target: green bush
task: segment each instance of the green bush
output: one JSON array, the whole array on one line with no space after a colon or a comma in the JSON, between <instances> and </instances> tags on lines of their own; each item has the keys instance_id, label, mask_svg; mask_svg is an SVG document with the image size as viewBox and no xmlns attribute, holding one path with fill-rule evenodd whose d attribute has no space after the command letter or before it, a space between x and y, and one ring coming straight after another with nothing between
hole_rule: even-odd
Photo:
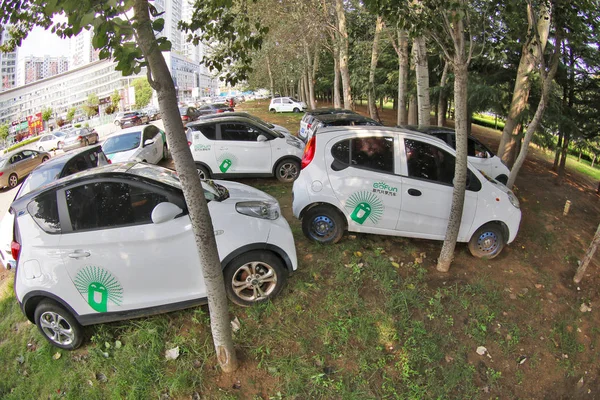
<instances>
[{"instance_id":1,"label":"green bush","mask_svg":"<svg viewBox=\"0 0 600 400\"><path fill-rule=\"evenodd\" d=\"M502 130L504 127L504 122L498 119L497 128L494 119L490 120L490 119L479 116L474 115L472 119L472 122L478 125L494 129Z\"/></svg>"},{"instance_id":2,"label":"green bush","mask_svg":"<svg viewBox=\"0 0 600 400\"><path fill-rule=\"evenodd\" d=\"M10 147L5 150L5 154L11 151L19 148L31 143L38 141L40 138L40 136L36 136L36 137L31 138L20 142Z\"/></svg>"},{"instance_id":3,"label":"green bush","mask_svg":"<svg viewBox=\"0 0 600 400\"><path fill-rule=\"evenodd\" d=\"M74 127L76 128L80 128L82 126L79 122L78 124L75 124Z\"/></svg>"}]
</instances>

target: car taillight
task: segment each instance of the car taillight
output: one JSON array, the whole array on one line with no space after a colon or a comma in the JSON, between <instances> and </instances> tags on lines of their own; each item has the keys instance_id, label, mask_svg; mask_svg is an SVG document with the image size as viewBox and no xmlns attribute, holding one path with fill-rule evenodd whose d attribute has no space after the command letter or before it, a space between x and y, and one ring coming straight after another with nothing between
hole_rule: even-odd
<instances>
[{"instance_id":1,"label":"car taillight","mask_svg":"<svg viewBox=\"0 0 600 400\"><path fill-rule=\"evenodd\" d=\"M107 164L112 164L112 161L111 160L107 158Z\"/></svg>"},{"instance_id":2,"label":"car taillight","mask_svg":"<svg viewBox=\"0 0 600 400\"><path fill-rule=\"evenodd\" d=\"M188 146L191 146L192 142L188 141L187 144L188 142Z\"/></svg>"},{"instance_id":3,"label":"car taillight","mask_svg":"<svg viewBox=\"0 0 600 400\"><path fill-rule=\"evenodd\" d=\"M11 254L14 260L17 261L18 261L21 249L21 244L13 240L11 244Z\"/></svg>"},{"instance_id":4,"label":"car taillight","mask_svg":"<svg viewBox=\"0 0 600 400\"><path fill-rule=\"evenodd\" d=\"M79 141L83 140L83 137L82 136L78 136L77 140Z\"/></svg>"},{"instance_id":5,"label":"car taillight","mask_svg":"<svg viewBox=\"0 0 600 400\"><path fill-rule=\"evenodd\" d=\"M217 109L216 113L222 113L225 111L222 109Z\"/></svg>"},{"instance_id":6,"label":"car taillight","mask_svg":"<svg viewBox=\"0 0 600 400\"><path fill-rule=\"evenodd\" d=\"M308 125L307 123L307 129L311 129L312 125L310 122Z\"/></svg>"},{"instance_id":7,"label":"car taillight","mask_svg":"<svg viewBox=\"0 0 600 400\"><path fill-rule=\"evenodd\" d=\"M0 172L0 178L4 173L5 172Z\"/></svg>"},{"instance_id":8,"label":"car taillight","mask_svg":"<svg viewBox=\"0 0 600 400\"><path fill-rule=\"evenodd\" d=\"M301 169L303 169L310 164L314 157L316 148L316 136L313 136L308 142L304 150L303 157L301 161Z\"/></svg>"}]
</instances>

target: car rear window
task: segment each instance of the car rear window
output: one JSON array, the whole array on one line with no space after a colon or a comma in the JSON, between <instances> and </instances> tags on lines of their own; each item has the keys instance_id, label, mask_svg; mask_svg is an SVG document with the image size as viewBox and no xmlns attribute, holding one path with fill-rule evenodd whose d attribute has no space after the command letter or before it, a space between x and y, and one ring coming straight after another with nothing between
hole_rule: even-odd
<instances>
[{"instance_id":1,"label":"car rear window","mask_svg":"<svg viewBox=\"0 0 600 400\"><path fill-rule=\"evenodd\" d=\"M27 209L33 219L41 229L48 233L54 234L61 233L61 228L56 197L56 192L50 191L43 194L35 198L28 204Z\"/></svg>"},{"instance_id":2,"label":"car rear window","mask_svg":"<svg viewBox=\"0 0 600 400\"><path fill-rule=\"evenodd\" d=\"M212 140L216 140L216 126L214 125L202 125L200 126L194 126L190 127L190 130L194 132L201 132L207 139Z\"/></svg>"}]
</instances>

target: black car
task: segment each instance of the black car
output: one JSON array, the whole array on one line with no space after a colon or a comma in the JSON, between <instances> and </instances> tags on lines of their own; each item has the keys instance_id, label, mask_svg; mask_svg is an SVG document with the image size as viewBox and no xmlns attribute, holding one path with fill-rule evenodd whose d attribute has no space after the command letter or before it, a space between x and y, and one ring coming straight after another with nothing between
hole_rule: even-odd
<instances>
[{"instance_id":1,"label":"black car","mask_svg":"<svg viewBox=\"0 0 600 400\"><path fill-rule=\"evenodd\" d=\"M215 103L211 104L208 104L201 106L198 110L200 116L201 116L226 112L233 112L234 108L230 107L228 104L222 103Z\"/></svg>"},{"instance_id":2,"label":"black car","mask_svg":"<svg viewBox=\"0 0 600 400\"><path fill-rule=\"evenodd\" d=\"M184 127L185 126L190 122L197 120L197 119L200 115L198 110L194 107L179 107L179 110Z\"/></svg>"},{"instance_id":3,"label":"black car","mask_svg":"<svg viewBox=\"0 0 600 400\"><path fill-rule=\"evenodd\" d=\"M348 114L359 115L351 110L336 108L319 108L313 110L307 111L304 115L300 123L300 129L298 137L305 142L307 142L309 137L313 135L316 125L316 119L318 123L319 116L327 115L344 114Z\"/></svg>"},{"instance_id":4,"label":"black car","mask_svg":"<svg viewBox=\"0 0 600 400\"><path fill-rule=\"evenodd\" d=\"M119 126L120 128L124 128L143 124L142 116L136 111L131 112L126 112L121 116L114 120L115 125Z\"/></svg>"},{"instance_id":5,"label":"black car","mask_svg":"<svg viewBox=\"0 0 600 400\"><path fill-rule=\"evenodd\" d=\"M315 134L317 133L318 129L331 126L382 126L382 124L370 118L357 114L326 114L315 117L312 132L309 132L308 140Z\"/></svg>"}]
</instances>

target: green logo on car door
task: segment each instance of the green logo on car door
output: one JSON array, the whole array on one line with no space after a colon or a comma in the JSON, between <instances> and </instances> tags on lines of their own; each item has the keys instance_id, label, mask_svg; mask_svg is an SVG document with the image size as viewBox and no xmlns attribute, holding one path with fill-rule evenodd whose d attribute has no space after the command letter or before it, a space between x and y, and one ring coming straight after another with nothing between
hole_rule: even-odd
<instances>
[{"instance_id":1,"label":"green logo on car door","mask_svg":"<svg viewBox=\"0 0 600 400\"><path fill-rule=\"evenodd\" d=\"M220 172L226 173L227 171L230 167L232 163L231 160L227 159L223 160L219 167L219 169L222 171Z\"/></svg>"},{"instance_id":2,"label":"green logo on car door","mask_svg":"<svg viewBox=\"0 0 600 400\"><path fill-rule=\"evenodd\" d=\"M108 301L118 306L122 303L123 290L117 279L109 272L99 267L93 266L87 266L78 271L75 277L74 282L77 289L80 293L87 301L90 306L97 312L108 312Z\"/></svg>"},{"instance_id":3,"label":"green logo on car door","mask_svg":"<svg viewBox=\"0 0 600 400\"><path fill-rule=\"evenodd\" d=\"M237 165L237 157L234 155L229 153L225 153L221 155L217 161L219 165L219 169L222 173L226 173L227 172L231 169L230 173L231 171L235 170L235 165Z\"/></svg>"},{"instance_id":4,"label":"green logo on car door","mask_svg":"<svg viewBox=\"0 0 600 400\"><path fill-rule=\"evenodd\" d=\"M368 218L373 224L377 224L384 212L384 208L383 203L377 196L370 192L366 191L360 191L352 194L348 199L346 203L346 208L352 209L350 217L353 221L362 225Z\"/></svg>"}]
</instances>

